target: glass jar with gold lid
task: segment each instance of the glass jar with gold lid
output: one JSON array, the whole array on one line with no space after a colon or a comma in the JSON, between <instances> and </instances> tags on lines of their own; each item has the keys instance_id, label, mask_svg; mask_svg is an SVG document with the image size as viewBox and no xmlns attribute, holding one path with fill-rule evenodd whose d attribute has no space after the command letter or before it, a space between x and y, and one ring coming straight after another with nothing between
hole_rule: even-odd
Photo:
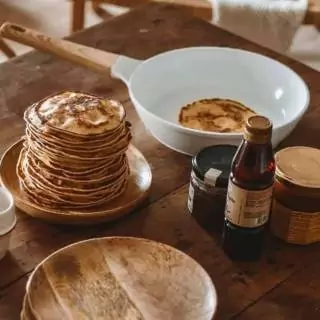
<instances>
[{"instance_id":1,"label":"glass jar with gold lid","mask_svg":"<svg viewBox=\"0 0 320 320\"><path fill-rule=\"evenodd\" d=\"M301 244L309 244L315 242L320 241L320 150L309 147L299 146L297 147L292 147L281 150L275 154L276 170L274 189L274 198L270 225L272 233L277 236L290 243Z\"/></svg>"}]
</instances>

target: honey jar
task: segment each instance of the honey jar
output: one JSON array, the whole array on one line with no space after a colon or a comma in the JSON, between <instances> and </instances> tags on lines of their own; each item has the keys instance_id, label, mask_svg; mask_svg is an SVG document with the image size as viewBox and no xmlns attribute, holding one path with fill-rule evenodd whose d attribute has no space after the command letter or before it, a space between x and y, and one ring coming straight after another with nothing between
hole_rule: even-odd
<instances>
[{"instance_id":1,"label":"honey jar","mask_svg":"<svg viewBox=\"0 0 320 320\"><path fill-rule=\"evenodd\" d=\"M237 150L237 147L229 145L217 145L202 149L192 160L192 169L189 186L188 207L191 214L201 226L209 232L222 231L224 220L224 214L226 199L228 183L232 160Z\"/></svg>"},{"instance_id":2,"label":"honey jar","mask_svg":"<svg viewBox=\"0 0 320 320\"><path fill-rule=\"evenodd\" d=\"M274 189L274 197L270 225L271 232L276 236L284 240L289 243L298 244L309 244L320 241L320 150L309 147L298 146L300 147L292 147L281 150L275 154L276 170Z\"/></svg>"}]
</instances>

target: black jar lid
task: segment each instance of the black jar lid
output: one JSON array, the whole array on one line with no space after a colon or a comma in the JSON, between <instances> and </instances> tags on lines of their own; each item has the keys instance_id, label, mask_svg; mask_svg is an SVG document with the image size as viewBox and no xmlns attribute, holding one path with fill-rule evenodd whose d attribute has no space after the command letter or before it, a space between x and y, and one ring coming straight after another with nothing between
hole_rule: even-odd
<instances>
[{"instance_id":1,"label":"black jar lid","mask_svg":"<svg viewBox=\"0 0 320 320\"><path fill-rule=\"evenodd\" d=\"M192 160L192 167L195 174L198 178L206 183L206 179L211 184L223 188L227 188L228 184L229 177L231 169L231 164L234 156L237 150L237 146L227 145L217 145L203 148ZM214 178L211 182L207 179L208 177L208 173L213 174Z\"/></svg>"}]
</instances>

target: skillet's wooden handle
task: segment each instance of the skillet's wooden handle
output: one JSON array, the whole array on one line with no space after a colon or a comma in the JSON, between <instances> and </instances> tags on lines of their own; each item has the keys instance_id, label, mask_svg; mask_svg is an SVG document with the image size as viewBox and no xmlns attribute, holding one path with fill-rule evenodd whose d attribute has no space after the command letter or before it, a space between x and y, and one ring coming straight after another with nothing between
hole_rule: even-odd
<instances>
[{"instance_id":1,"label":"skillet's wooden handle","mask_svg":"<svg viewBox=\"0 0 320 320\"><path fill-rule=\"evenodd\" d=\"M110 72L110 69L120 55L107 52L61 39L53 38L38 32L19 25L6 22L0 28L0 34L1 36L32 47L41 51L52 54L61 58L88 68L103 73Z\"/></svg>"}]
</instances>

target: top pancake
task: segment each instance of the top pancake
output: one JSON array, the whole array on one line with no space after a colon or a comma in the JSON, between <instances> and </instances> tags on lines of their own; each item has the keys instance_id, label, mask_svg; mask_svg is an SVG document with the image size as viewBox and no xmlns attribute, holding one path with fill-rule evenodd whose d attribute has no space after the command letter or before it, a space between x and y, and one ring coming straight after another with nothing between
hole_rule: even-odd
<instances>
[{"instance_id":1,"label":"top pancake","mask_svg":"<svg viewBox=\"0 0 320 320\"><path fill-rule=\"evenodd\" d=\"M36 130L42 132L46 132L51 130L70 135L78 135L82 136L101 135L117 129L123 121L125 117L125 111L123 107L119 102L112 100L107 100L91 95L83 93L66 91L48 97L33 105L26 110L24 117L26 122Z\"/></svg>"},{"instance_id":2,"label":"top pancake","mask_svg":"<svg viewBox=\"0 0 320 320\"><path fill-rule=\"evenodd\" d=\"M182 107L179 114L179 123L183 126L188 128L206 131L225 133L233 133L242 132L247 119L251 116L256 115L254 111L240 103L236 101L225 99L203 99Z\"/></svg>"}]
</instances>

